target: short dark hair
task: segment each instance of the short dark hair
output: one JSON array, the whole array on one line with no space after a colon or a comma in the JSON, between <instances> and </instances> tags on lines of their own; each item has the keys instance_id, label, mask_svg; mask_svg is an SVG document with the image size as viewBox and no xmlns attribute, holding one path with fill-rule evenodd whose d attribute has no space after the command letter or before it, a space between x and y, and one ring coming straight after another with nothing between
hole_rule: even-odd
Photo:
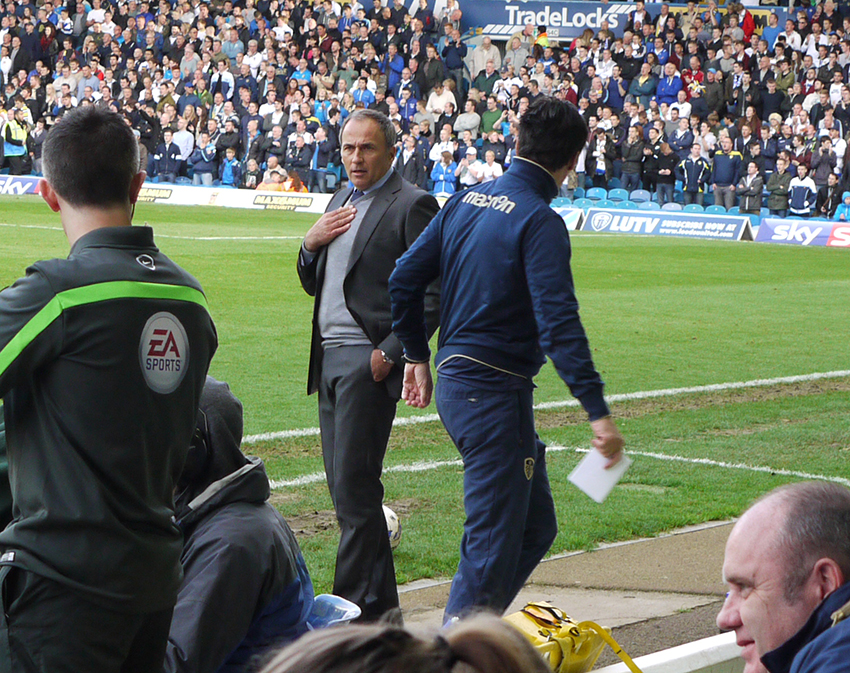
<instances>
[{"instance_id":1,"label":"short dark hair","mask_svg":"<svg viewBox=\"0 0 850 673\"><path fill-rule=\"evenodd\" d=\"M108 206L128 202L131 182L139 170L139 150L136 138L124 117L110 110L88 106L72 110L61 117L61 121L52 128L44 143L42 156L45 177L52 188L62 199L75 206Z\"/></svg>"},{"instance_id":2,"label":"short dark hair","mask_svg":"<svg viewBox=\"0 0 850 673\"><path fill-rule=\"evenodd\" d=\"M370 120L378 125L385 140L388 151L392 151L395 145L397 137L396 131L388 117L379 111L372 109L357 110L348 116L342 126L340 134L341 139L348 124L353 121Z\"/></svg>"},{"instance_id":3,"label":"short dark hair","mask_svg":"<svg viewBox=\"0 0 850 673\"><path fill-rule=\"evenodd\" d=\"M553 173L574 160L586 144L589 132L587 124L576 107L570 103L553 97L541 96L530 104L520 120L517 147L517 156L536 162Z\"/></svg>"}]
</instances>

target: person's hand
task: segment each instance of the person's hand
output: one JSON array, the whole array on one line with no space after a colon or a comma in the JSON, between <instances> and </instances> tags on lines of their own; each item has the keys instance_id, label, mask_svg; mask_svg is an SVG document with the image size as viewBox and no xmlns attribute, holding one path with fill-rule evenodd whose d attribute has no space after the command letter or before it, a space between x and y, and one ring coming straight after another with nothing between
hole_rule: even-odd
<instances>
[{"instance_id":1,"label":"person's hand","mask_svg":"<svg viewBox=\"0 0 850 673\"><path fill-rule=\"evenodd\" d=\"M729 189L734 192L736 189L735 185L729 185Z\"/></svg>"},{"instance_id":2,"label":"person's hand","mask_svg":"<svg viewBox=\"0 0 850 673\"><path fill-rule=\"evenodd\" d=\"M433 384L429 361L424 363L406 364L405 367L402 394L402 398L408 406L420 408L426 408L430 403L433 390Z\"/></svg>"},{"instance_id":3,"label":"person's hand","mask_svg":"<svg viewBox=\"0 0 850 673\"><path fill-rule=\"evenodd\" d=\"M304 239L304 247L307 252L314 253L320 248L328 244L340 235L348 231L356 213L356 207L349 205L326 213L309 229Z\"/></svg>"},{"instance_id":4,"label":"person's hand","mask_svg":"<svg viewBox=\"0 0 850 673\"><path fill-rule=\"evenodd\" d=\"M389 374L394 366L394 362L385 362L383 352L378 349L373 349L370 361L372 376L374 381L377 382L383 381Z\"/></svg>"},{"instance_id":5,"label":"person's hand","mask_svg":"<svg viewBox=\"0 0 850 673\"><path fill-rule=\"evenodd\" d=\"M621 457L624 444L624 439L615 424L612 418L609 416L591 422L591 427L593 431L594 437L591 442L594 448L600 452L603 456L609 459L606 465L606 469L618 463Z\"/></svg>"}]
</instances>

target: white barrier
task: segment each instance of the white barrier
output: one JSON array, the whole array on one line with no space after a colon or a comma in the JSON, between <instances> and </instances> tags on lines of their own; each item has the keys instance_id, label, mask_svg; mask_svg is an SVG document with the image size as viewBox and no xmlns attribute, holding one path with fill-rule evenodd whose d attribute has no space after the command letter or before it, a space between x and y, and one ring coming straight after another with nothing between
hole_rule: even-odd
<instances>
[{"instance_id":1,"label":"white barrier","mask_svg":"<svg viewBox=\"0 0 850 673\"><path fill-rule=\"evenodd\" d=\"M734 631L716 636L696 641L634 659L635 663L643 673L741 673L744 663L740 656L740 649L736 643L736 637ZM594 669L594 673L629 673L629 669L623 662L598 669Z\"/></svg>"},{"instance_id":2,"label":"white barrier","mask_svg":"<svg viewBox=\"0 0 850 673\"><path fill-rule=\"evenodd\" d=\"M191 206L205 205L238 208L276 210L320 214L324 212L333 195L329 194L260 191L240 189L190 186L167 183L154 183L146 182L140 191L139 202Z\"/></svg>"}]
</instances>

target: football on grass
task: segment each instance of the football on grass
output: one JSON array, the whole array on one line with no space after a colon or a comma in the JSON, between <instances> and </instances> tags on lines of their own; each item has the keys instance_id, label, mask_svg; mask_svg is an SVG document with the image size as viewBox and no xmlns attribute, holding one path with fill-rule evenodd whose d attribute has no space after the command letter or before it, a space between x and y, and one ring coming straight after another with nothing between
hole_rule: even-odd
<instances>
[{"instance_id":1,"label":"football on grass","mask_svg":"<svg viewBox=\"0 0 850 673\"><path fill-rule=\"evenodd\" d=\"M385 505L383 505L383 511L385 516L390 544L392 549L398 548L401 538L401 525L398 517L394 511Z\"/></svg>"}]
</instances>

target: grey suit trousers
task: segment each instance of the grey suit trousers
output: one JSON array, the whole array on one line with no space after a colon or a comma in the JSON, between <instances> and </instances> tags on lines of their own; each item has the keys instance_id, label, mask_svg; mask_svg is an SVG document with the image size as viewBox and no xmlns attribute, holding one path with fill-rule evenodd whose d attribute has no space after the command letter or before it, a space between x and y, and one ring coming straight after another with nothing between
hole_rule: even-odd
<instances>
[{"instance_id":1,"label":"grey suit trousers","mask_svg":"<svg viewBox=\"0 0 850 673\"><path fill-rule=\"evenodd\" d=\"M341 533L337 557L333 592L358 604L362 608L364 620L376 620L387 611L399 606L393 560L383 510L382 465L398 401L391 397L384 382L376 383L372 377L370 361L372 346L342 346L325 349L323 356L319 395L319 414L325 470Z\"/></svg>"}]
</instances>

